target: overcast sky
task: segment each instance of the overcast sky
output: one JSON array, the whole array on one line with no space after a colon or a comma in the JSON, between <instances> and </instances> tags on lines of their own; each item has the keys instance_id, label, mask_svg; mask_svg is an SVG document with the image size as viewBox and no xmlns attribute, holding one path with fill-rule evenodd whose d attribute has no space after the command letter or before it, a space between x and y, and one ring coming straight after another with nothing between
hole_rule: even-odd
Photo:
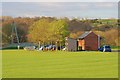
<instances>
[{"instance_id":1,"label":"overcast sky","mask_svg":"<svg viewBox=\"0 0 120 80\"><path fill-rule=\"evenodd\" d=\"M51 2L26 2L28 1L24 2L14 2L15 1L13 0L13 2L8 2L10 0L4 0L4 2L2 2L2 14L3 16L7 16L18 17L18 16L25 17L44 16L48 16L61 17L66 17L73 18L71 17L87 18L117 18L118 16L118 3L117 1L119 0L107 0L109 1L105 0L104 1L102 0L98 0L98 2L95 0L90 1L88 0L84 0L84 2L53 2L55 1ZM34 0L30 0L32 1ZM44 0L46 1L48 0ZM64 0L66 1L68 0Z\"/></svg>"},{"instance_id":2,"label":"overcast sky","mask_svg":"<svg viewBox=\"0 0 120 80\"><path fill-rule=\"evenodd\" d=\"M118 2L120 0L0 0L3 2Z\"/></svg>"}]
</instances>

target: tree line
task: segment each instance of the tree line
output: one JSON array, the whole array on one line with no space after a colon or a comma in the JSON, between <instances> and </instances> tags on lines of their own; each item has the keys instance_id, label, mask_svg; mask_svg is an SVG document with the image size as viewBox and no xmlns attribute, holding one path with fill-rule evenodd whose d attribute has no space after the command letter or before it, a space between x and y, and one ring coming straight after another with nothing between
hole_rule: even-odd
<instances>
[{"instance_id":1,"label":"tree line","mask_svg":"<svg viewBox=\"0 0 120 80\"><path fill-rule=\"evenodd\" d=\"M0 20L0 24L2 28L0 32L0 33L2 36L2 43L3 45L12 43L11 42L11 35L12 25L11 25L13 21L17 24L16 25L20 42L21 43L26 42L30 42L37 43L39 42L43 44L45 43L54 44L57 42L59 42L64 43L65 37L77 38L79 36L86 31L90 31L91 30L98 34L102 37L102 44L107 44L115 46L120 46L118 42L120 37L119 36L120 32L118 32L119 30L118 20L116 19L78 19L76 18L70 19L66 17L62 18L50 17L36 17L32 18L28 17L15 17L15 18L8 16L2 16L2 18Z\"/></svg>"}]
</instances>

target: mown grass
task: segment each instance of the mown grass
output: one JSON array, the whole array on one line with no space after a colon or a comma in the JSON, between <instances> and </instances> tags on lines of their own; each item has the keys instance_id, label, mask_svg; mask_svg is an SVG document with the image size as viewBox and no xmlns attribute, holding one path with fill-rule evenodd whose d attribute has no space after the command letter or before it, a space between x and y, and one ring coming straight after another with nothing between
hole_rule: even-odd
<instances>
[{"instance_id":1,"label":"mown grass","mask_svg":"<svg viewBox=\"0 0 120 80\"><path fill-rule=\"evenodd\" d=\"M2 51L0 49L0 79L2 79Z\"/></svg>"},{"instance_id":2,"label":"mown grass","mask_svg":"<svg viewBox=\"0 0 120 80\"><path fill-rule=\"evenodd\" d=\"M91 51L87 52L86 51L78 52L70 52L58 51L54 51L42 52L36 51L12 50L3 50L2 53L2 62L3 60L2 71L3 69L2 77L7 78L117 78L118 76L118 53L116 53L110 52L112 53L106 52L107 53L99 52L95 52Z\"/></svg>"},{"instance_id":3,"label":"mown grass","mask_svg":"<svg viewBox=\"0 0 120 80\"><path fill-rule=\"evenodd\" d=\"M120 50L120 46L111 46L112 50Z\"/></svg>"}]
</instances>

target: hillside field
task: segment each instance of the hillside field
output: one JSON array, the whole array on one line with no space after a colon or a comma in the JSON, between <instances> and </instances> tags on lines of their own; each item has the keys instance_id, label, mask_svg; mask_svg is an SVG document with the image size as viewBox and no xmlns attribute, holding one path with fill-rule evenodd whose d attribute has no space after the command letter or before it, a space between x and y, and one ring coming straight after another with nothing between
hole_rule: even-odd
<instances>
[{"instance_id":1,"label":"hillside field","mask_svg":"<svg viewBox=\"0 0 120 80\"><path fill-rule=\"evenodd\" d=\"M5 78L117 78L118 76L118 53L116 52L104 52L87 51L75 52L57 51L48 51L44 52L40 51L33 51L15 50L3 50L2 53L2 77Z\"/></svg>"}]
</instances>

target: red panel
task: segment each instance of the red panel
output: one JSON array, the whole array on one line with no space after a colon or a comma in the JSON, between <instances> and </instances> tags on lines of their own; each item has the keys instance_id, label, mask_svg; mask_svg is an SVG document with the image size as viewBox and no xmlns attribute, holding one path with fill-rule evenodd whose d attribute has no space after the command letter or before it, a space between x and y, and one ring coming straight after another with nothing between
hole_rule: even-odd
<instances>
[{"instance_id":1,"label":"red panel","mask_svg":"<svg viewBox=\"0 0 120 80\"><path fill-rule=\"evenodd\" d=\"M92 33L89 34L89 35L85 37L85 50L98 50L98 36L92 32Z\"/></svg>"}]
</instances>

